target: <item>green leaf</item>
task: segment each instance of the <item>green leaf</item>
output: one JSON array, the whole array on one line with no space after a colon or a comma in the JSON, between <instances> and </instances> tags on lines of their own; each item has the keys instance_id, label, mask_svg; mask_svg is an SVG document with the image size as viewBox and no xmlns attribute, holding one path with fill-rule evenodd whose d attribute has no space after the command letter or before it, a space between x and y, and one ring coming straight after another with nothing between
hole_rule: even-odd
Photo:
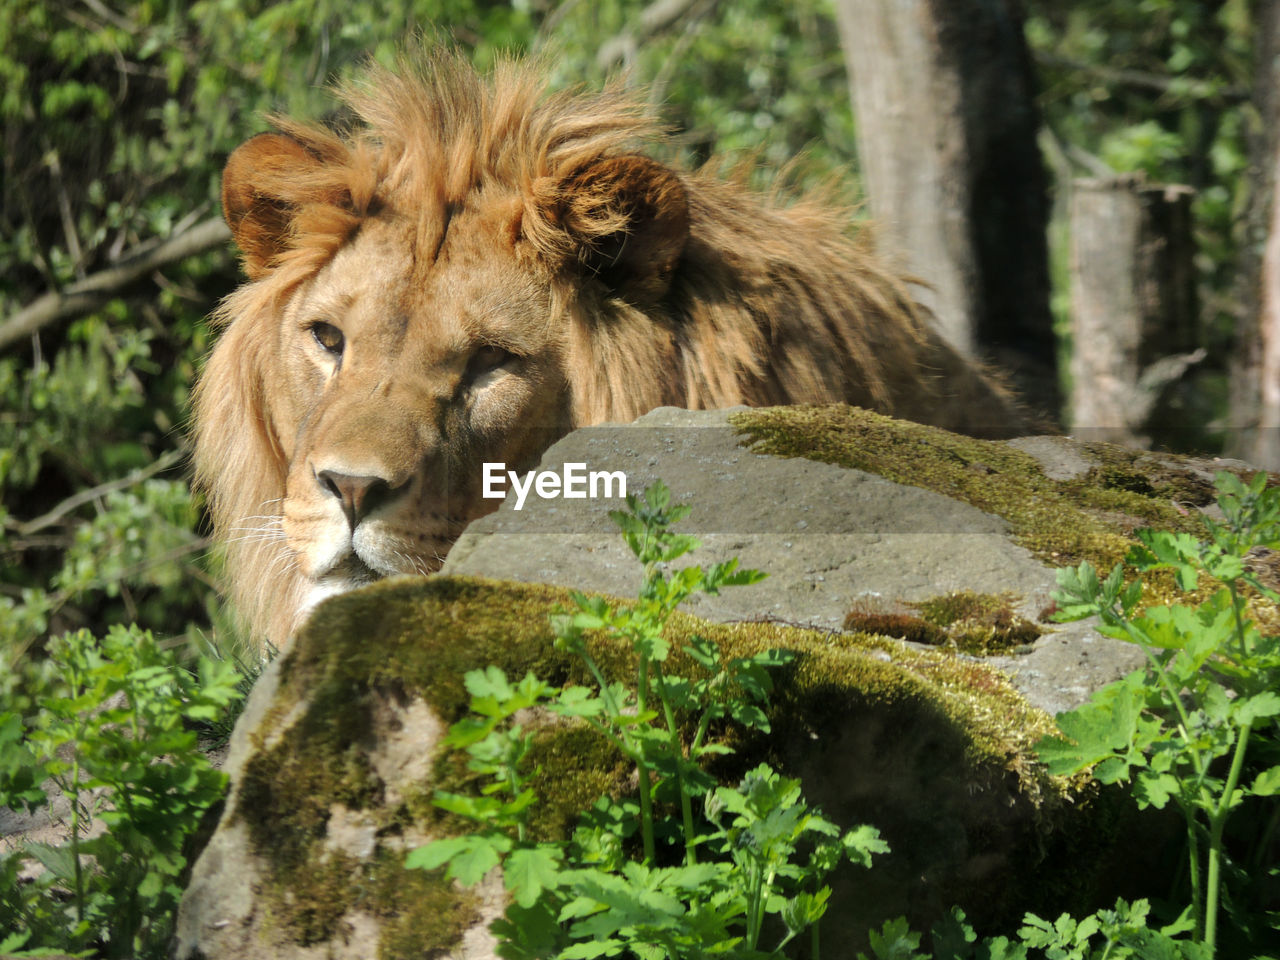
<instances>
[{"instance_id":1,"label":"green leaf","mask_svg":"<svg viewBox=\"0 0 1280 960\"><path fill-rule=\"evenodd\" d=\"M502 801L491 797L475 797L464 794L457 794L445 791L436 791L432 799L433 804L447 811L476 821L483 822L499 814L503 806Z\"/></svg>"},{"instance_id":2,"label":"green leaf","mask_svg":"<svg viewBox=\"0 0 1280 960\"><path fill-rule=\"evenodd\" d=\"M1072 775L1088 767L1117 757L1117 751L1123 751L1120 761L1127 765L1138 759L1130 752L1141 732L1143 740L1150 735L1150 725L1140 726L1139 721L1145 698L1145 673L1138 671L1096 692L1090 702L1071 711L1058 714L1056 719L1064 737L1051 736L1041 739L1034 747L1052 775ZM1116 761L1103 770L1105 775L1123 779L1125 772Z\"/></svg>"},{"instance_id":3,"label":"green leaf","mask_svg":"<svg viewBox=\"0 0 1280 960\"><path fill-rule=\"evenodd\" d=\"M628 944L624 941L612 938L607 938L589 941L583 941L572 944L564 949L556 955L559 960L594 960L594 958L618 956Z\"/></svg>"},{"instance_id":4,"label":"green leaf","mask_svg":"<svg viewBox=\"0 0 1280 960\"><path fill-rule=\"evenodd\" d=\"M879 931L872 929L866 932L873 956L877 960L929 960L928 954L919 953L921 934L911 931L905 917L899 917L885 922ZM865 955L859 953L859 960L866 960Z\"/></svg>"},{"instance_id":5,"label":"green leaf","mask_svg":"<svg viewBox=\"0 0 1280 960\"><path fill-rule=\"evenodd\" d=\"M1164 649L1182 649L1186 644L1188 639L1199 632L1201 625L1194 611L1189 607L1183 605L1153 606L1142 616L1134 618L1133 622L1147 637L1152 645Z\"/></svg>"},{"instance_id":6,"label":"green leaf","mask_svg":"<svg viewBox=\"0 0 1280 960\"><path fill-rule=\"evenodd\" d=\"M74 879L75 873L75 863L70 846L55 846L43 843L26 843L22 849L24 854L36 860L48 870L53 876L65 881Z\"/></svg>"},{"instance_id":7,"label":"green leaf","mask_svg":"<svg viewBox=\"0 0 1280 960\"><path fill-rule=\"evenodd\" d=\"M1135 778L1134 795L1140 807L1148 806L1162 810L1170 798L1179 796L1180 790L1180 781L1169 773L1153 773L1145 771Z\"/></svg>"},{"instance_id":8,"label":"green leaf","mask_svg":"<svg viewBox=\"0 0 1280 960\"><path fill-rule=\"evenodd\" d=\"M464 684L468 692L476 699L491 699L499 702L509 699L512 694L510 686L504 673L498 667L491 665L481 670L468 671L464 676ZM472 709L476 709L473 704Z\"/></svg>"},{"instance_id":9,"label":"green leaf","mask_svg":"<svg viewBox=\"0 0 1280 960\"><path fill-rule=\"evenodd\" d=\"M491 869L499 864L502 854L511 849L511 839L502 834L474 834L435 840L410 852L406 858L405 864L407 868L432 870L448 863L447 878L458 880L464 887L471 887L480 882Z\"/></svg>"},{"instance_id":10,"label":"green leaf","mask_svg":"<svg viewBox=\"0 0 1280 960\"><path fill-rule=\"evenodd\" d=\"M1274 796L1280 793L1280 766L1275 766L1260 772L1249 789L1250 793L1257 796Z\"/></svg>"},{"instance_id":11,"label":"green leaf","mask_svg":"<svg viewBox=\"0 0 1280 960\"><path fill-rule=\"evenodd\" d=\"M1130 764L1125 758L1117 756L1110 756L1098 763L1093 770L1093 776L1100 783L1107 784L1126 780L1129 774Z\"/></svg>"},{"instance_id":12,"label":"green leaf","mask_svg":"<svg viewBox=\"0 0 1280 960\"><path fill-rule=\"evenodd\" d=\"M511 852L503 864L504 884L519 905L527 908L533 905L545 890L554 889L558 884L559 866L564 854L559 847L551 844L542 844L537 847L516 849Z\"/></svg>"},{"instance_id":13,"label":"green leaf","mask_svg":"<svg viewBox=\"0 0 1280 960\"><path fill-rule=\"evenodd\" d=\"M824 886L813 893L802 892L795 897L786 901L781 911L783 921L789 933L798 934L820 920L826 911L831 892L830 887Z\"/></svg>"},{"instance_id":14,"label":"green leaf","mask_svg":"<svg viewBox=\"0 0 1280 960\"><path fill-rule=\"evenodd\" d=\"M1242 724L1280 715L1280 694L1272 691L1267 691L1247 697L1242 697L1236 700L1232 712L1233 716L1237 723Z\"/></svg>"},{"instance_id":15,"label":"green leaf","mask_svg":"<svg viewBox=\"0 0 1280 960\"><path fill-rule=\"evenodd\" d=\"M851 862L870 868L873 854L890 852L889 845L881 837L877 828L863 824L849 831L840 839L845 854Z\"/></svg>"},{"instance_id":16,"label":"green leaf","mask_svg":"<svg viewBox=\"0 0 1280 960\"><path fill-rule=\"evenodd\" d=\"M551 702L550 708L557 713L567 716L597 716L605 712L606 707L604 701L588 688L580 686L573 686L562 690L556 699Z\"/></svg>"}]
</instances>

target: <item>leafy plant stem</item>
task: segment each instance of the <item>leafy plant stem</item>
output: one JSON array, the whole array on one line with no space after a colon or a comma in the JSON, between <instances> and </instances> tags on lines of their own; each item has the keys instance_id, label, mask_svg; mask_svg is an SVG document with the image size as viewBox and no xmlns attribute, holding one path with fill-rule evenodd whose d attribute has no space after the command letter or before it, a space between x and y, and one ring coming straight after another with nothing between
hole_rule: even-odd
<instances>
[{"instance_id":1,"label":"leafy plant stem","mask_svg":"<svg viewBox=\"0 0 1280 960\"><path fill-rule=\"evenodd\" d=\"M594 659L588 654L584 646L580 642L571 649L583 660L596 683L610 715L615 716L620 715L620 710Z\"/></svg>"},{"instance_id":2,"label":"leafy plant stem","mask_svg":"<svg viewBox=\"0 0 1280 960\"><path fill-rule=\"evenodd\" d=\"M763 868L758 864L753 864L749 871L749 894L745 943L750 949L754 950L758 941L758 915L760 911L761 899L761 889L763 885Z\"/></svg>"},{"instance_id":3,"label":"leafy plant stem","mask_svg":"<svg viewBox=\"0 0 1280 960\"><path fill-rule=\"evenodd\" d=\"M513 797L520 797L522 785L514 764L510 762L507 766L509 788ZM516 823L517 839L523 843L526 839L527 811L522 811Z\"/></svg>"},{"instance_id":4,"label":"leafy plant stem","mask_svg":"<svg viewBox=\"0 0 1280 960\"><path fill-rule=\"evenodd\" d=\"M1212 959L1215 951L1223 833L1239 781L1253 721L1245 720L1241 725L1229 773L1217 808L1212 811L1206 880L1206 892L1204 942Z\"/></svg>"},{"instance_id":5,"label":"leafy plant stem","mask_svg":"<svg viewBox=\"0 0 1280 960\"><path fill-rule=\"evenodd\" d=\"M1216 909L1221 830L1219 825L1217 847L1211 834L1206 874L1202 882L1200 857L1201 847L1194 809L1186 804L1181 804L1187 825L1188 849L1188 874L1196 936L1210 942L1209 935L1212 928L1211 910ZM1175 710L1178 716L1177 728L1184 748L1196 773L1196 784L1202 807L1208 811L1214 810L1212 798L1204 786L1206 771L1205 764L1190 732L1191 722L1177 690L1173 687L1165 667L1153 653L1154 645L1146 633L1126 619L1120 618L1120 622L1125 630L1140 647L1165 693L1165 699Z\"/></svg>"},{"instance_id":6,"label":"leafy plant stem","mask_svg":"<svg viewBox=\"0 0 1280 960\"><path fill-rule=\"evenodd\" d=\"M80 816L81 808L79 796L80 770L78 756L72 760L71 778L66 790L70 803L71 826L70 839L74 876L74 895L78 922L83 923L84 915L85 898L80 850Z\"/></svg>"},{"instance_id":7,"label":"leafy plant stem","mask_svg":"<svg viewBox=\"0 0 1280 960\"><path fill-rule=\"evenodd\" d=\"M655 849L652 802L652 786L650 773L641 748L636 755L642 839L644 861L649 864L655 863ZM647 711L648 658L642 655L640 659L637 694L637 711L641 716Z\"/></svg>"},{"instance_id":8,"label":"leafy plant stem","mask_svg":"<svg viewBox=\"0 0 1280 960\"><path fill-rule=\"evenodd\" d=\"M1122 619L1120 623L1142 650L1164 691L1168 703L1173 706L1179 717L1178 728L1197 775L1197 781L1202 783L1205 773L1203 759L1190 734L1191 722L1177 690L1173 687L1165 667L1153 653L1154 643L1142 630L1127 620Z\"/></svg>"},{"instance_id":9,"label":"leafy plant stem","mask_svg":"<svg viewBox=\"0 0 1280 960\"><path fill-rule=\"evenodd\" d=\"M68 783L59 785L68 797L71 820L70 843L72 853L74 894L78 922L83 925L86 897L80 852L81 814L80 788L81 784L80 769L80 753L73 749L71 760L71 775ZM82 695L80 669L73 668L69 672L69 686L72 699L79 699ZM72 742L77 744L82 741L85 725L83 718L76 723L76 736Z\"/></svg>"},{"instance_id":10,"label":"leafy plant stem","mask_svg":"<svg viewBox=\"0 0 1280 960\"><path fill-rule=\"evenodd\" d=\"M678 761L674 774L681 805L682 827L685 843L685 862L691 865L696 863L695 841L696 833L693 817L691 797L684 787L684 781ZM666 688L664 676L660 666L655 665L655 680L669 733L672 756L678 759L683 753L679 730Z\"/></svg>"},{"instance_id":11,"label":"leafy plant stem","mask_svg":"<svg viewBox=\"0 0 1280 960\"><path fill-rule=\"evenodd\" d=\"M1238 588L1237 580L1228 580L1227 585L1230 592L1232 609L1238 648L1241 656L1248 656L1253 652L1247 638L1245 627L1245 601Z\"/></svg>"},{"instance_id":12,"label":"leafy plant stem","mask_svg":"<svg viewBox=\"0 0 1280 960\"><path fill-rule=\"evenodd\" d=\"M1190 886L1195 933L1197 938L1203 937L1205 925L1204 902L1200 871L1200 840L1194 810L1188 805L1182 803L1181 807L1186 823L1188 846L1188 881Z\"/></svg>"}]
</instances>

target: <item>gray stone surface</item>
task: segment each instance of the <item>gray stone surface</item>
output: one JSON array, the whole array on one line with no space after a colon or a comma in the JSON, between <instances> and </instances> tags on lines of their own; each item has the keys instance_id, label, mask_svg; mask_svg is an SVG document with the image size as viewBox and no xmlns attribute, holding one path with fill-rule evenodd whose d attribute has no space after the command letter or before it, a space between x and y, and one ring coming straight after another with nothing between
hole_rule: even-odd
<instances>
[{"instance_id":1,"label":"gray stone surface","mask_svg":"<svg viewBox=\"0 0 1280 960\"><path fill-rule=\"evenodd\" d=\"M676 529L696 534L703 544L690 561L705 565L733 557L770 575L763 583L690 602L688 612L717 621L772 619L829 630L838 629L854 604L917 601L959 589L1016 595L1018 612L1033 620L1049 602L1055 573L1010 538L1006 521L938 494L859 471L813 461L760 455L741 447L724 411L691 411L662 407L628 425L604 425L574 432L549 449L538 469L562 473L566 462L584 463L587 471L624 471L630 493L660 478L694 511ZM620 499L541 499L531 492L518 512L511 493L496 513L472 524L449 554L443 572L559 585L624 595L635 593L640 571L607 514L622 505ZM1140 665L1140 650L1096 634L1087 623L1053 628L1023 656L994 658L1033 704L1053 714L1087 700L1092 691ZM1089 463L1065 441L1044 437L1045 443L1014 441L1056 473L1067 475L1088 470Z\"/></svg>"},{"instance_id":2,"label":"gray stone surface","mask_svg":"<svg viewBox=\"0 0 1280 960\"><path fill-rule=\"evenodd\" d=\"M263 896L268 870L253 851L245 823L226 813L196 862L180 906L170 953L177 960L367 960L377 955L382 921L354 906L342 915L342 936L303 946L279 934L269 908L270 897ZM389 805L400 801L404 789L419 785L429 773L429 762L444 726L419 697L403 702L393 699L378 702L370 732L371 766L385 784L383 799ZM307 701L298 701L282 720L269 713L278 698L281 678L289 653L272 660L258 679L234 729L224 767L232 782L224 810L236 810L245 765L255 751L270 749L306 711ZM367 814L335 804L331 806L323 845L326 852L341 852L361 863L373 859L380 843ZM487 879L477 890L482 920L472 925L456 950L440 955L440 960L497 960L496 940L487 927L505 908L505 899L495 879ZM411 832L398 839L400 853L429 839Z\"/></svg>"},{"instance_id":3,"label":"gray stone surface","mask_svg":"<svg viewBox=\"0 0 1280 960\"><path fill-rule=\"evenodd\" d=\"M1096 460L1084 453L1067 437L1042 436L1018 438L1008 441L1008 445L1033 457L1038 461L1044 474L1052 480L1068 480L1085 475L1096 464Z\"/></svg>"}]
</instances>

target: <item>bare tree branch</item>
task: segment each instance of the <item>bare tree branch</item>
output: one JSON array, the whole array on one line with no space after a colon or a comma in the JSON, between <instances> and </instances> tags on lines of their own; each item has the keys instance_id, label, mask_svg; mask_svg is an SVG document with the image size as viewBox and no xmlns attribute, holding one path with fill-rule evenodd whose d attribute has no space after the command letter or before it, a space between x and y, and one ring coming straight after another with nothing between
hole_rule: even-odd
<instances>
[{"instance_id":1,"label":"bare tree branch","mask_svg":"<svg viewBox=\"0 0 1280 960\"><path fill-rule=\"evenodd\" d=\"M64 500L48 512L36 518L16 525L16 532L21 536L28 536L55 523L63 517L80 506L106 494L131 487L175 465L186 456L186 449L170 450L148 466L133 471L124 477L110 481L80 492Z\"/></svg>"},{"instance_id":2,"label":"bare tree branch","mask_svg":"<svg viewBox=\"0 0 1280 960\"><path fill-rule=\"evenodd\" d=\"M230 238L230 230L220 218L212 218L146 249L128 254L119 262L63 289L45 294L0 323L0 352L47 326L83 314L100 306L121 290L159 268L222 244Z\"/></svg>"},{"instance_id":3,"label":"bare tree branch","mask_svg":"<svg viewBox=\"0 0 1280 960\"><path fill-rule=\"evenodd\" d=\"M1141 70L1120 68L1086 62L1037 49L1032 55L1040 66L1058 67L1093 75L1105 83L1148 90L1161 94L1176 93L1196 99L1224 102L1230 104L1243 103L1249 99L1250 91L1247 87L1237 84L1218 86L1213 81L1182 76L1176 77L1162 75Z\"/></svg>"}]
</instances>

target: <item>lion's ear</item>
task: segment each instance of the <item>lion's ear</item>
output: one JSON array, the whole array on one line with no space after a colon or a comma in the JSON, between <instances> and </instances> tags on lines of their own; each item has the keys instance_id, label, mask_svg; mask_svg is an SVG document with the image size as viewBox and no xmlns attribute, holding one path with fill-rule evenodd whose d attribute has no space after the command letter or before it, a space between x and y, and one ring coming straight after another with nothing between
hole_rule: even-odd
<instances>
[{"instance_id":1,"label":"lion's ear","mask_svg":"<svg viewBox=\"0 0 1280 960\"><path fill-rule=\"evenodd\" d=\"M545 252L561 256L596 277L623 298L640 303L652 303L664 297L687 240L689 215L685 189L675 172L645 156L629 155L601 158L575 171L535 200L537 216L549 230L539 231Z\"/></svg>"},{"instance_id":2,"label":"lion's ear","mask_svg":"<svg viewBox=\"0 0 1280 960\"><path fill-rule=\"evenodd\" d=\"M241 251L246 272L252 280L267 274L275 257L285 249L297 205L304 200L296 186L312 179L323 162L296 140L279 134L261 134L247 141L235 150L228 159L223 173L222 198L224 216Z\"/></svg>"}]
</instances>

